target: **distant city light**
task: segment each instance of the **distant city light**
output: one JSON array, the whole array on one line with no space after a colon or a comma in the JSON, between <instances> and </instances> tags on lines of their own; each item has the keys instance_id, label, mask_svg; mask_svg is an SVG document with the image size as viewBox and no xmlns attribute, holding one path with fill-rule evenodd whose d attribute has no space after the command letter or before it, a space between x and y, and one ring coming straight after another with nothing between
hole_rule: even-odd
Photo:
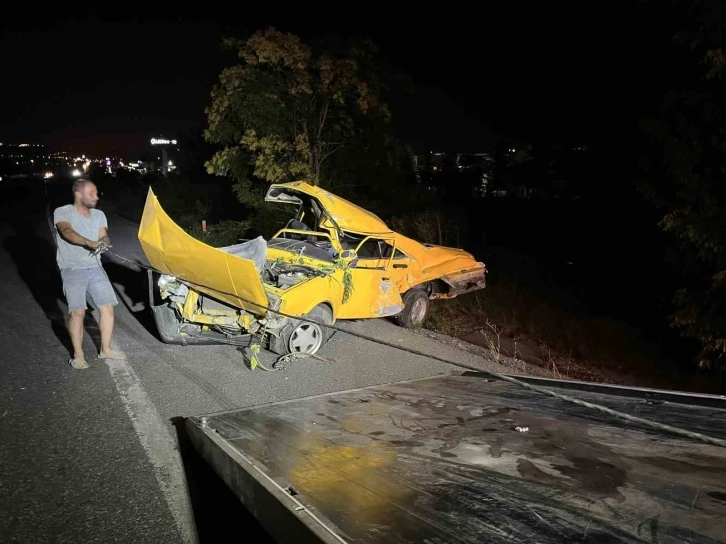
<instances>
[{"instance_id":1,"label":"distant city light","mask_svg":"<svg viewBox=\"0 0 726 544\"><path fill-rule=\"evenodd\" d=\"M169 159L168 164L169 166L173 165L172 161L170 160Z\"/></svg>"},{"instance_id":2,"label":"distant city light","mask_svg":"<svg viewBox=\"0 0 726 544\"><path fill-rule=\"evenodd\" d=\"M72 173L72 176L76 177L80 177L81 176L81 172L77 169L74 169Z\"/></svg>"},{"instance_id":3,"label":"distant city light","mask_svg":"<svg viewBox=\"0 0 726 544\"><path fill-rule=\"evenodd\" d=\"M44 178L47 179L52 178L54 174L51 172L45 172L44 174Z\"/></svg>"},{"instance_id":4,"label":"distant city light","mask_svg":"<svg viewBox=\"0 0 726 544\"><path fill-rule=\"evenodd\" d=\"M173 140L162 139L152 138L151 140L151 144L154 145L166 145L171 143L172 145L176 145L177 141L177 140L173 139Z\"/></svg>"},{"instance_id":5,"label":"distant city light","mask_svg":"<svg viewBox=\"0 0 726 544\"><path fill-rule=\"evenodd\" d=\"M29 147L30 144L24 143L25 144L20 144L19 147Z\"/></svg>"}]
</instances>

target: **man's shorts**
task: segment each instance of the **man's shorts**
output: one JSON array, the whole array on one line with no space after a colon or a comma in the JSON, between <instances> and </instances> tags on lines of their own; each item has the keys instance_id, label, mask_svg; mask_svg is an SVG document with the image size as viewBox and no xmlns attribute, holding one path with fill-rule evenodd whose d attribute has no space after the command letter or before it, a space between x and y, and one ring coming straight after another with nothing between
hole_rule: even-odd
<instances>
[{"instance_id":1,"label":"man's shorts","mask_svg":"<svg viewBox=\"0 0 726 544\"><path fill-rule=\"evenodd\" d=\"M97 307L118 304L114 290L103 268L99 267L61 269L64 293L68 304L68 311L87 309L86 294L90 294L93 302Z\"/></svg>"}]
</instances>

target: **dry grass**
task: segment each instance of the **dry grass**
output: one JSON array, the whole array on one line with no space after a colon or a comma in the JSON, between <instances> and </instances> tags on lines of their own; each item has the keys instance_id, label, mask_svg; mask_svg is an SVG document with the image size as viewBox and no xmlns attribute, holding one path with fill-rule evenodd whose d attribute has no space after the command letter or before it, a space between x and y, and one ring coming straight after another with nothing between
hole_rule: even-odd
<instances>
[{"instance_id":1,"label":"dry grass","mask_svg":"<svg viewBox=\"0 0 726 544\"><path fill-rule=\"evenodd\" d=\"M641 374L650 377L655 373L652 347L634 330L613 320L588 317L565 309L525 287L511 281L489 282L486 289L448 300L434 301L424 326L444 334L459 337L478 332L486 338L484 344L497 362L502 359L502 342L506 337L514 347L514 361L525 361L541 365L556 377L602 381L604 372ZM539 353L533 358L529 349L529 357L520 353L530 346L539 346Z\"/></svg>"},{"instance_id":2,"label":"dry grass","mask_svg":"<svg viewBox=\"0 0 726 544\"><path fill-rule=\"evenodd\" d=\"M491 330L493 334L486 336L488 343L488 348L494 359L498 363L501 359L501 334L497 326L487 319L486 323L487 327Z\"/></svg>"}]
</instances>

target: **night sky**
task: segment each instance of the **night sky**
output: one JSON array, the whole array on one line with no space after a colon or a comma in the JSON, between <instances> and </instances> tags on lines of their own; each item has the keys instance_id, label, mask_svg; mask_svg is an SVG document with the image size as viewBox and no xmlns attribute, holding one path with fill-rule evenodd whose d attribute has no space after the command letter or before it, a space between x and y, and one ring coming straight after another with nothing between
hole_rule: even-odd
<instances>
[{"instance_id":1,"label":"night sky","mask_svg":"<svg viewBox=\"0 0 726 544\"><path fill-rule=\"evenodd\" d=\"M418 90L414 97L391 104L396 125L403 137L446 151L475 151L491 145L490 131L529 138L601 139L636 101L648 98L642 87L651 66L648 49L654 44L638 12L623 14L599 12L591 7L581 12L547 7L536 13L528 4L508 3L506 8L482 9L478 11L410 8L395 16L375 8L336 18L308 12L271 15L257 14L236 17L222 11L185 13L171 9L162 15L122 8L118 13L73 15L47 12L4 18L0 57L3 73L0 118L0 142L34 141L76 152L127 155L143 151L152 135L176 137L205 126L204 110L221 68L235 62L235 57L220 48L222 35L243 35L269 25L307 37L328 33L369 36L379 45L381 58L412 76Z\"/></svg>"}]
</instances>

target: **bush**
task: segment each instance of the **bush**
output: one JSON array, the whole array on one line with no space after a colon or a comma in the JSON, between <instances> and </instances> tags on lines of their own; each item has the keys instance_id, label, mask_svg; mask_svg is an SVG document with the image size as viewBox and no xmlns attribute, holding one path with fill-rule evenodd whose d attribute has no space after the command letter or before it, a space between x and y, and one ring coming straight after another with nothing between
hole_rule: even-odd
<instances>
[{"instance_id":1,"label":"bush","mask_svg":"<svg viewBox=\"0 0 726 544\"><path fill-rule=\"evenodd\" d=\"M184 229L191 235L191 236L213 247L224 247L240 243L240 239L244 238L250 226L248 221L241 221L225 220L215 224L207 224L207 233L202 231L201 223L196 223Z\"/></svg>"}]
</instances>

